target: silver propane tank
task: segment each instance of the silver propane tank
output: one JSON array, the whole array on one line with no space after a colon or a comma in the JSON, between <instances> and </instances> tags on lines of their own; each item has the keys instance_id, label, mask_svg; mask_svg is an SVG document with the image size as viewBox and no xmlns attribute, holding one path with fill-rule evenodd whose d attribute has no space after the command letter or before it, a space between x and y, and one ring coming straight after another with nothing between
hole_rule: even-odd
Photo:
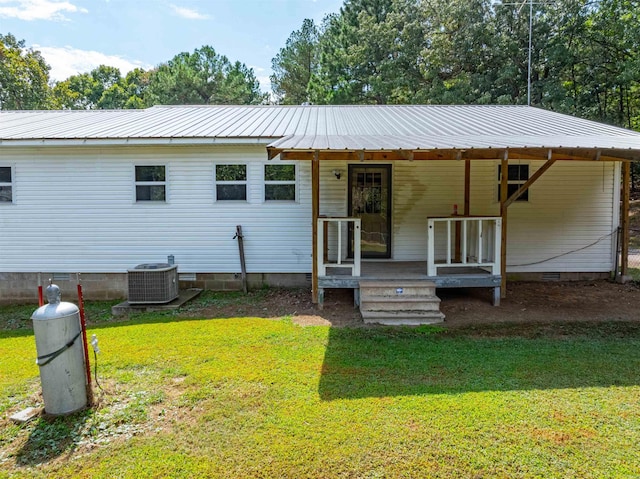
<instances>
[{"instance_id":1,"label":"silver propane tank","mask_svg":"<svg viewBox=\"0 0 640 479\"><path fill-rule=\"evenodd\" d=\"M43 397L45 406L45 412L52 415L63 415L72 413L82 409L87 405L87 391L83 344L81 332L80 316L78 307L71 303L61 302L61 295L59 286L52 284L46 288L46 297L49 303L37 309L32 316L36 347L38 357L36 362L39 366Z\"/></svg>"}]
</instances>

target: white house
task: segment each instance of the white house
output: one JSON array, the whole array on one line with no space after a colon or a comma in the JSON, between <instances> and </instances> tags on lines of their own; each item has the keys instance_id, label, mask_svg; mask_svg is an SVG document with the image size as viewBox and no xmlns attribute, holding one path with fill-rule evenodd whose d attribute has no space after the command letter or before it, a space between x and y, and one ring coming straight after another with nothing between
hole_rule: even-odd
<instances>
[{"instance_id":1,"label":"white house","mask_svg":"<svg viewBox=\"0 0 640 479\"><path fill-rule=\"evenodd\" d=\"M0 113L0 296L4 301L34 299L39 277L75 283L75 273L81 273L87 298L124 297L127 289L127 270L141 263L165 262L172 254L184 285L218 289L240 288L240 264L235 226L242 225L249 285L310 285L318 301L326 287L349 287L358 290L360 280L387 276L404 280L429 278L439 286L478 286L495 288L497 301L506 277L564 279L610 276L617 266L618 229L621 225L621 185L631 161L640 159L640 133L529 107L517 106L162 106L141 110L99 111L25 111Z\"/></svg>"}]
</instances>

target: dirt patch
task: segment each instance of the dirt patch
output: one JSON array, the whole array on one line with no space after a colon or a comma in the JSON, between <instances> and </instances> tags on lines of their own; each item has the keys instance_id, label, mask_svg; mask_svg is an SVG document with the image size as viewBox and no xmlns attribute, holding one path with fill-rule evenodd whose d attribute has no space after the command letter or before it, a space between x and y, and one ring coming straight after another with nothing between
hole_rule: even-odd
<instances>
[{"instance_id":1,"label":"dirt patch","mask_svg":"<svg viewBox=\"0 0 640 479\"><path fill-rule=\"evenodd\" d=\"M353 306L353 290L334 289L326 291L324 304L322 310L312 303L311 291L304 289L270 289L265 292L251 293L247 296L246 301L239 300L223 306L214 306L205 308L196 314L206 317L257 317L277 319L284 317L290 317L295 323L305 326L318 325L342 326L363 324L359 310Z\"/></svg>"},{"instance_id":2,"label":"dirt patch","mask_svg":"<svg viewBox=\"0 0 640 479\"><path fill-rule=\"evenodd\" d=\"M623 285L605 281L584 282L532 282L512 283L507 285L507 297L503 299L499 307L493 307L489 301L490 296L488 290L452 290L439 292L442 301L441 308L447 317L447 323L451 326L461 326L471 323L535 322L638 320L640 309L640 289L634 284Z\"/></svg>"},{"instance_id":3,"label":"dirt patch","mask_svg":"<svg viewBox=\"0 0 640 479\"><path fill-rule=\"evenodd\" d=\"M640 321L640 288L634 283L623 285L605 281L583 282L521 282L508 284L507 295L498 308L491 305L492 290L486 289L438 289L438 295L441 299L441 310L446 315L445 326L453 328L484 324L501 323L612 321L610 320ZM251 316L273 318L288 316L299 325L365 326L358 309L353 306L353 290L330 289L325 291L325 301L322 311L311 302L311 293L307 290L286 290L274 289L257 296L250 295L246 302L206 308L197 313L205 316L224 317Z\"/></svg>"}]
</instances>

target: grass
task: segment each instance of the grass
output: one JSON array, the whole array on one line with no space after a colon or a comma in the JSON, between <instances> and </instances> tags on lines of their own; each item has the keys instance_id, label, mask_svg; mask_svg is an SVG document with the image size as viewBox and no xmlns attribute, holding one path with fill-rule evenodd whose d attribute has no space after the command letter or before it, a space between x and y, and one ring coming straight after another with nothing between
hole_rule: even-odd
<instances>
[{"instance_id":1,"label":"grass","mask_svg":"<svg viewBox=\"0 0 640 479\"><path fill-rule=\"evenodd\" d=\"M97 406L69 417L50 419L43 417L20 427L4 419L8 413L40 404L34 341L28 326L18 327L7 318L18 314L8 308L0 310L5 327L0 336L0 477L321 477L381 478L386 477L567 477L598 478L639 477L640 407L640 323L565 324L561 327L497 326L449 332L441 328L357 328L299 327L286 318L182 319L175 314L144 314L124 322L96 315L88 334L97 334L100 342L99 377L104 391L96 390ZM208 304L242 299L215 295L200 300Z\"/></svg>"}]
</instances>

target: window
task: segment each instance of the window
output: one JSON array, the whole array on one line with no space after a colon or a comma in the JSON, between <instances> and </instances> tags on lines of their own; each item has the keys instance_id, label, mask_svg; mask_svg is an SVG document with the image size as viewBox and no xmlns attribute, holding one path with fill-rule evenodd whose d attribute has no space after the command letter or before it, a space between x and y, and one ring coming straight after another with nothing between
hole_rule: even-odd
<instances>
[{"instance_id":1,"label":"window","mask_svg":"<svg viewBox=\"0 0 640 479\"><path fill-rule=\"evenodd\" d=\"M246 165L216 165L215 169L216 195L216 201L246 201L247 197L247 169Z\"/></svg>"},{"instance_id":2,"label":"window","mask_svg":"<svg viewBox=\"0 0 640 479\"><path fill-rule=\"evenodd\" d=\"M515 193L529 178L529 164L519 164L517 165L508 165L508 177L507 181L508 185L508 197ZM525 202L529 200L529 191L528 189L520 195L516 201ZM500 193L501 171L501 165L498 165L498 201L501 201Z\"/></svg>"},{"instance_id":3,"label":"window","mask_svg":"<svg viewBox=\"0 0 640 479\"><path fill-rule=\"evenodd\" d=\"M136 202L149 201L155 201L162 202L166 201L166 187L165 166L135 166Z\"/></svg>"},{"instance_id":4,"label":"window","mask_svg":"<svg viewBox=\"0 0 640 479\"><path fill-rule=\"evenodd\" d=\"M10 203L13 201L12 180L12 167L0 167L0 203Z\"/></svg>"},{"instance_id":5,"label":"window","mask_svg":"<svg viewBox=\"0 0 640 479\"><path fill-rule=\"evenodd\" d=\"M296 201L296 176L295 165L291 164L282 165L276 164L265 165L265 201Z\"/></svg>"}]
</instances>

